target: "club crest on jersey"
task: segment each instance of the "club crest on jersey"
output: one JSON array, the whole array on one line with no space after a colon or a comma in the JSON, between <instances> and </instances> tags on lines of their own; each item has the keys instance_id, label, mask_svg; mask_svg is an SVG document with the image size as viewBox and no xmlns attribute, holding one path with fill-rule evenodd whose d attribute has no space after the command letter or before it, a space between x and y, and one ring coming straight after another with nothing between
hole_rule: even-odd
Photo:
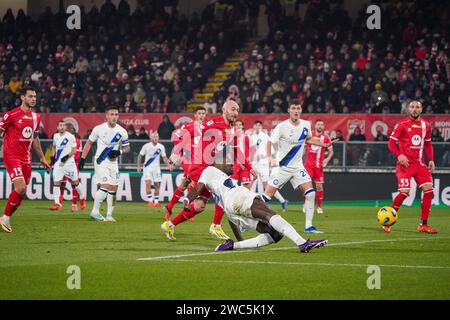
<instances>
[{"instance_id":1,"label":"club crest on jersey","mask_svg":"<svg viewBox=\"0 0 450 320\"><path fill-rule=\"evenodd\" d=\"M33 133L33 131L31 127L25 127L22 132L23 137L27 139L31 137Z\"/></svg>"},{"instance_id":2,"label":"club crest on jersey","mask_svg":"<svg viewBox=\"0 0 450 320\"><path fill-rule=\"evenodd\" d=\"M422 140L423 139L419 136L421 135L414 135L411 139L412 144L416 146L419 145L420 145L420 144Z\"/></svg>"}]
</instances>

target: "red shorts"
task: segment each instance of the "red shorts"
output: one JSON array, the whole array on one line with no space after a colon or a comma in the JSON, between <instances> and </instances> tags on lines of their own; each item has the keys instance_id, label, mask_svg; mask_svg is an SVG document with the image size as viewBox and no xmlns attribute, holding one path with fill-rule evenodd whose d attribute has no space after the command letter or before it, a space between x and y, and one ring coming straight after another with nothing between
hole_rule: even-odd
<instances>
[{"instance_id":1,"label":"red shorts","mask_svg":"<svg viewBox=\"0 0 450 320\"><path fill-rule=\"evenodd\" d=\"M24 179L26 184L28 185L31 177L31 170L32 168L30 163L24 163L17 159L4 159L4 164L8 174L10 177L11 181L13 181L19 178L23 178Z\"/></svg>"},{"instance_id":2,"label":"red shorts","mask_svg":"<svg viewBox=\"0 0 450 320\"><path fill-rule=\"evenodd\" d=\"M432 184L432 177L426 165L420 163L416 164L411 164L406 168L397 163L396 169L396 173L398 184L398 189L406 188L410 189L410 179L413 177L419 187L423 186L425 184Z\"/></svg>"},{"instance_id":3,"label":"red shorts","mask_svg":"<svg viewBox=\"0 0 450 320\"><path fill-rule=\"evenodd\" d=\"M241 182L241 184L247 184L251 182L252 180L252 176L249 170L238 170L237 175L237 180Z\"/></svg>"},{"instance_id":4,"label":"red shorts","mask_svg":"<svg viewBox=\"0 0 450 320\"><path fill-rule=\"evenodd\" d=\"M324 183L324 175L323 168L319 168L312 166L306 166L305 168L307 171L312 180L316 183Z\"/></svg>"}]
</instances>

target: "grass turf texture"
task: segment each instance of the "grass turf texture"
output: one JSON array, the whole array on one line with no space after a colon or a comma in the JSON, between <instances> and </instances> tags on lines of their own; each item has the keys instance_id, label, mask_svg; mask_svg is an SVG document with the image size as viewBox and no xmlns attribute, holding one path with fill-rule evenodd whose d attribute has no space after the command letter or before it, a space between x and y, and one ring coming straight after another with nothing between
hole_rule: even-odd
<instances>
[{"instance_id":1,"label":"grass turf texture","mask_svg":"<svg viewBox=\"0 0 450 320\"><path fill-rule=\"evenodd\" d=\"M324 206L325 214L315 216L315 226L326 231L325 235L311 235L313 239L326 237L330 245L303 255L286 237L278 243L258 250L210 254L220 241L208 234L214 208L209 204L205 213L197 216L194 223L186 222L176 228L177 241L169 242L160 230L163 217L163 209L149 208L143 203L118 203L115 212L117 223L101 223L89 220L87 215L92 205L90 202L86 211L75 214L70 213L70 203L65 201L63 211L55 212L48 211L51 202L26 200L12 219L14 233L8 234L0 233L0 273L2 277L0 299L450 299L450 221L448 209L436 208L432 210L430 223L441 231L438 235L419 234L416 230L420 209L403 208L399 214L399 222L394 226L391 234L384 234L376 221L377 207L360 207ZM304 226L304 216L299 205L291 205L283 216L301 232ZM381 269L381 290L367 289L367 265L379 265ZM66 272L69 265L78 265L81 269L81 290L69 290L65 284L69 276ZM200 254L159 260L137 261L138 258L169 256L187 254ZM224 230L231 235L231 231L224 219ZM271 206L281 213L279 204L275 203ZM244 237L255 236L254 232L245 232Z\"/></svg>"}]
</instances>

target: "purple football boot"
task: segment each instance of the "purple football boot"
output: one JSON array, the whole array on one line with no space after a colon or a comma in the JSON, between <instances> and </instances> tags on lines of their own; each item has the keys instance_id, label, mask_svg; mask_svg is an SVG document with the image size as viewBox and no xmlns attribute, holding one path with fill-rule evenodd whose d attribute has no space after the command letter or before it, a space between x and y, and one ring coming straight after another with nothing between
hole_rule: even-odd
<instances>
[{"instance_id":1,"label":"purple football boot","mask_svg":"<svg viewBox=\"0 0 450 320\"><path fill-rule=\"evenodd\" d=\"M300 245L299 246L300 251L303 253L307 253L311 251L313 249L319 248L327 244L328 242L328 240L310 240L308 239L304 244Z\"/></svg>"},{"instance_id":2,"label":"purple football boot","mask_svg":"<svg viewBox=\"0 0 450 320\"><path fill-rule=\"evenodd\" d=\"M229 239L226 242L219 245L215 248L215 251L222 251L233 250L234 248L234 241Z\"/></svg>"}]
</instances>

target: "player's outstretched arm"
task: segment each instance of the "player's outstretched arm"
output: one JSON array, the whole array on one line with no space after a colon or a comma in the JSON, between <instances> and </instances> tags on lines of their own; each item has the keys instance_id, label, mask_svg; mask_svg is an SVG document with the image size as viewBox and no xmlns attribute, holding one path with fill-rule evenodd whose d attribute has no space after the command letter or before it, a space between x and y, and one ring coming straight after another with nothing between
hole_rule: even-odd
<instances>
[{"instance_id":1,"label":"player's outstretched arm","mask_svg":"<svg viewBox=\"0 0 450 320\"><path fill-rule=\"evenodd\" d=\"M432 145L431 140L429 140L425 139L424 144L424 148L426 155L428 158L429 159L428 168L430 172L431 173L433 173L435 171L434 154L433 146Z\"/></svg>"},{"instance_id":2,"label":"player's outstretched arm","mask_svg":"<svg viewBox=\"0 0 450 320\"><path fill-rule=\"evenodd\" d=\"M316 137L310 136L304 141L308 144L315 145L322 147L328 148L328 147L332 146L332 144L340 140L338 139L334 139L327 143L323 142L318 138Z\"/></svg>"},{"instance_id":3,"label":"player's outstretched arm","mask_svg":"<svg viewBox=\"0 0 450 320\"><path fill-rule=\"evenodd\" d=\"M163 160L166 165L168 165L168 167L169 171L173 171L174 168L173 163L173 162L168 159L166 155L164 158L163 156Z\"/></svg>"},{"instance_id":4,"label":"player's outstretched arm","mask_svg":"<svg viewBox=\"0 0 450 320\"><path fill-rule=\"evenodd\" d=\"M82 153L79 160L78 166L79 170L82 170L84 166L85 162L85 160L87 157L94 142L92 140L88 139L84 147L83 148Z\"/></svg>"},{"instance_id":5,"label":"player's outstretched arm","mask_svg":"<svg viewBox=\"0 0 450 320\"><path fill-rule=\"evenodd\" d=\"M143 155L139 154L137 160L137 172L141 172L141 168L142 156Z\"/></svg>"},{"instance_id":6,"label":"player's outstretched arm","mask_svg":"<svg viewBox=\"0 0 450 320\"><path fill-rule=\"evenodd\" d=\"M328 147L328 154L326 158L325 158L323 163L323 167L326 167L329 162L333 156L334 154L333 146L329 146L331 147Z\"/></svg>"}]
</instances>

